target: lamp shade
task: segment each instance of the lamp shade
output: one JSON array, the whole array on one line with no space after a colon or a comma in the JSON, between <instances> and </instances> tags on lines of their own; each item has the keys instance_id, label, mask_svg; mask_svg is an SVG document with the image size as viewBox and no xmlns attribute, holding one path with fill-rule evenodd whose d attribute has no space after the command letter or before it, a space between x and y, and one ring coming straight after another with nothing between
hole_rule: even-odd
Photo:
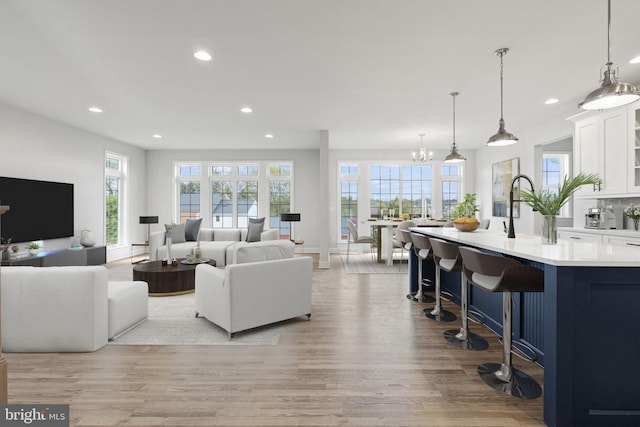
<instances>
[{"instance_id":1,"label":"lamp shade","mask_svg":"<svg viewBox=\"0 0 640 427\"><path fill-rule=\"evenodd\" d=\"M281 213L280 216L280 220L284 222L297 222L301 221L301 214L299 213Z\"/></svg>"},{"instance_id":2,"label":"lamp shade","mask_svg":"<svg viewBox=\"0 0 640 427\"><path fill-rule=\"evenodd\" d=\"M139 219L139 223L142 224L157 224L159 221L158 216L140 216Z\"/></svg>"}]
</instances>

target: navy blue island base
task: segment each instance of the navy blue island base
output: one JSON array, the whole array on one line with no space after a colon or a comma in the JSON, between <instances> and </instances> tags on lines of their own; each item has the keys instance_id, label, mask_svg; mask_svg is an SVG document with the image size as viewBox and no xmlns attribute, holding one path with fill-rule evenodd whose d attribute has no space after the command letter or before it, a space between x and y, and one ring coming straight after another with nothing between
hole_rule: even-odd
<instances>
[{"instance_id":1,"label":"navy blue island base","mask_svg":"<svg viewBox=\"0 0 640 427\"><path fill-rule=\"evenodd\" d=\"M437 229L412 228L411 231L519 259L523 263L536 266L544 271L545 289L543 294L529 293L514 294L514 338L524 341L533 348L538 357L537 363L544 367L544 423L551 427L635 427L640 426L640 333L635 313L640 305L640 248L626 247L593 243L560 241L557 245L543 245L539 236L519 235L514 239L507 239L506 235L486 230L464 233L451 228ZM470 309L478 311L486 317L486 325L501 334L502 304L500 295L488 293L469 286ZM457 274L441 275L443 288L454 295L454 301L459 304L460 278ZM409 290L414 293L417 289L418 258L411 252L409 260ZM424 261L423 274L428 275L433 273L433 261Z\"/></svg>"}]
</instances>

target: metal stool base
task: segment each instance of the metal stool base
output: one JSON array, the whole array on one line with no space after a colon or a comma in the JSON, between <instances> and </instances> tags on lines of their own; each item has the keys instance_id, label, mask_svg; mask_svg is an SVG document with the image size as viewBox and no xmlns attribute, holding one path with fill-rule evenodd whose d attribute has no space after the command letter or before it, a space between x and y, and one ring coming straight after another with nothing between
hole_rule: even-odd
<instances>
[{"instance_id":1,"label":"metal stool base","mask_svg":"<svg viewBox=\"0 0 640 427\"><path fill-rule=\"evenodd\" d=\"M527 399L539 398L542 394L542 390L539 384L531 377L527 374L513 367L512 368L512 378L510 382L504 382L497 378L494 373L501 368L501 364L497 363L488 363L478 366L477 371L480 377L484 382L494 389L510 396Z\"/></svg>"},{"instance_id":2,"label":"metal stool base","mask_svg":"<svg viewBox=\"0 0 640 427\"><path fill-rule=\"evenodd\" d=\"M459 340L456 336L460 331L460 329L452 329L444 332L443 335L447 342L459 348L468 350L481 351L486 350L489 346L488 341L482 337L476 334L469 331L467 333L467 340Z\"/></svg>"},{"instance_id":3,"label":"metal stool base","mask_svg":"<svg viewBox=\"0 0 640 427\"><path fill-rule=\"evenodd\" d=\"M441 322L452 322L457 320L457 316L453 313L449 311L445 310L441 310L439 314L435 315L431 314L432 309L425 309L422 311L424 316L430 319Z\"/></svg>"},{"instance_id":4,"label":"metal stool base","mask_svg":"<svg viewBox=\"0 0 640 427\"><path fill-rule=\"evenodd\" d=\"M434 297L430 295L424 294L423 294L420 302L423 303L432 303L436 301Z\"/></svg>"}]
</instances>

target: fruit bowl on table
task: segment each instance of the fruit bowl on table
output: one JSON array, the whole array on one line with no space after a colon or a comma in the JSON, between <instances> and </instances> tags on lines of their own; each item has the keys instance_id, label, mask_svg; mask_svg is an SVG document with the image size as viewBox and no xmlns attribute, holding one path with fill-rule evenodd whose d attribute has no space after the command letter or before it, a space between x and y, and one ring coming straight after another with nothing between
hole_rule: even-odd
<instances>
[{"instance_id":1,"label":"fruit bowl on table","mask_svg":"<svg viewBox=\"0 0 640 427\"><path fill-rule=\"evenodd\" d=\"M471 232L476 230L479 226L479 222L475 221L476 222L456 222L454 221L453 225L458 231L467 232Z\"/></svg>"}]
</instances>

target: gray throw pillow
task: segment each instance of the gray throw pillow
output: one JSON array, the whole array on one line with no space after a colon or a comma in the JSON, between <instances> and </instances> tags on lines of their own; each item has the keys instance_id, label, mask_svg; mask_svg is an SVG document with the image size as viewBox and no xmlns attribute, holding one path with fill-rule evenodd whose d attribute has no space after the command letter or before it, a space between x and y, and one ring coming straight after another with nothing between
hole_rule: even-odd
<instances>
[{"instance_id":1,"label":"gray throw pillow","mask_svg":"<svg viewBox=\"0 0 640 427\"><path fill-rule=\"evenodd\" d=\"M261 240L261 234L263 230L265 218L264 217L260 218L249 218L248 230L246 240L248 242L257 242Z\"/></svg>"},{"instance_id":2,"label":"gray throw pillow","mask_svg":"<svg viewBox=\"0 0 640 427\"><path fill-rule=\"evenodd\" d=\"M172 243L181 243L185 242L185 224L165 224L166 232L166 237L171 238Z\"/></svg>"},{"instance_id":3,"label":"gray throw pillow","mask_svg":"<svg viewBox=\"0 0 640 427\"><path fill-rule=\"evenodd\" d=\"M185 237L186 241L197 241L198 235L202 220L202 218L194 220L187 219L185 223Z\"/></svg>"}]
</instances>

